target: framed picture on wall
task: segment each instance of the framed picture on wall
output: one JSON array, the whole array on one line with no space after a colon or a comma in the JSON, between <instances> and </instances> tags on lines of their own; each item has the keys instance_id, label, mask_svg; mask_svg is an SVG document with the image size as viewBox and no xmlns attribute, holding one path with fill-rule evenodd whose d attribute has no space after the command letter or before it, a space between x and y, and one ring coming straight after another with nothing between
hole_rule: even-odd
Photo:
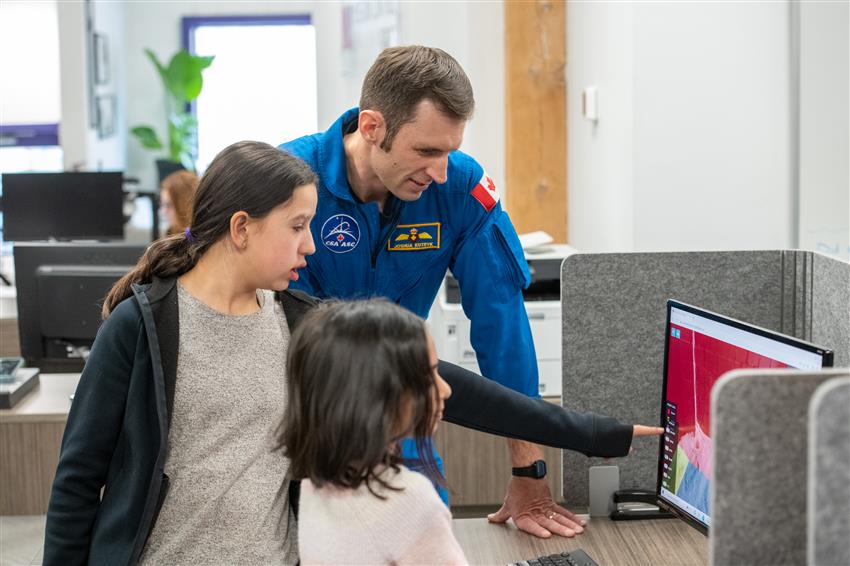
<instances>
[{"instance_id":1,"label":"framed picture on wall","mask_svg":"<svg viewBox=\"0 0 850 566\"><path fill-rule=\"evenodd\" d=\"M109 83L111 78L110 65L108 46L108 41L106 35L95 32L93 35L93 61L94 81L96 85L105 85Z\"/></svg>"},{"instance_id":2,"label":"framed picture on wall","mask_svg":"<svg viewBox=\"0 0 850 566\"><path fill-rule=\"evenodd\" d=\"M97 126L98 138L102 139L110 137L115 133L115 125L116 99L114 94L108 94L106 95L97 95L96 100Z\"/></svg>"}]
</instances>

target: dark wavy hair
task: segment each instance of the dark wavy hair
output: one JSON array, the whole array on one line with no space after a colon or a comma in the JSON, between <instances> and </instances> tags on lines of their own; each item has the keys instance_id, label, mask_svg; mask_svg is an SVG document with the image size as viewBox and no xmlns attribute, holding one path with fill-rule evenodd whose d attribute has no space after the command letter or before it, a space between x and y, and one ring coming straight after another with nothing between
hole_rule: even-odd
<instances>
[{"instance_id":1,"label":"dark wavy hair","mask_svg":"<svg viewBox=\"0 0 850 566\"><path fill-rule=\"evenodd\" d=\"M292 335L287 362L288 406L277 431L279 447L291 461L291 471L294 479L309 479L317 486L328 484L345 488L356 488L363 484L379 498L373 487L376 482L387 489L396 489L379 477L384 465L398 469L401 461L396 445L402 437L414 436L427 475L434 481L444 483L428 443L434 425L434 379L428 353L425 322L412 313L382 298L362 301L326 303L307 315Z\"/></svg>"},{"instance_id":2,"label":"dark wavy hair","mask_svg":"<svg viewBox=\"0 0 850 566\"><path fill-rule=\"evenodd\" d=\"M123 300L132 294L131 284L151 282L154 277L161 278L179 277L190 270L211 246L227 234L231 217L239 211L244 211L254 219L264 218L276 207L287 202L297 188L318 182L315 173L301 160L266 143L251 141L242 141L230 145L217 154L200 180L192 206L191 239L182 232L159 240L151 244L134 267L114 285L105 298L102 313L104 319Z\"/></svg>"}]
</instances>

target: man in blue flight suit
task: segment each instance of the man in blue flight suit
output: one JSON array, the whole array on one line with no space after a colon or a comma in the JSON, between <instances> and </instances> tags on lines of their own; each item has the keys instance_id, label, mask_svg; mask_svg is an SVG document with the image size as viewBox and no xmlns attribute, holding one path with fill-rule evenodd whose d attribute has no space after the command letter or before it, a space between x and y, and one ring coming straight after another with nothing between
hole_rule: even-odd
<instances>
[{"instance_id":1,"label":"man in blue flight suit","mask_svg":"<svg viewBox=\"0 0 850 566\"><path fill-rule=\"evenodd\" d=\"M536 355L521 292L530 282L530 274L514 228L499 202L499 193L491 179L474 159L458 150L474 107L473 89L462 67L449 55L440 49L413 46L384 49L365 77L359 107L346 112L325 132L293 140L279 147L305 160L320 175L318 208L310 227L317 247L292 287L319 297L352 298L384 296L426 318L448 268L460 283L462 308L471 321L471 338L482 374L529 396L538 396ZM544 478L545 466L539 446L509 439L513 473L502 508L489 519L501 523L512 517L519 528L543 538L553 533L568 536L581 531L583 522L554 502Z\"/></svg>"}]
</instances>

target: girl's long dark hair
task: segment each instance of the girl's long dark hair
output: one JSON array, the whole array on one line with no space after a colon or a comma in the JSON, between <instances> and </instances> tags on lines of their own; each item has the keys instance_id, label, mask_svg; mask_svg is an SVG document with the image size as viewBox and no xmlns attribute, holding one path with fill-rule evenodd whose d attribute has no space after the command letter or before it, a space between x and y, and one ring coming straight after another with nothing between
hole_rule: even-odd
<instances>
[{"instance_id":1,"label":"girl's long dark hair","mask_svg":"<svg viewBox=\"0 0 850 566\"><path fill-rule=\"evenodd\" d=\"M191 269L209 248L227 233L232 215L243 210L253 218L261 218L291 198L296 188L317 182L316 174L303 161L266 143L250 141L243 141L228 146L215 157L201 179L192 205L191 238L182 232L159 240L150 245L135 267L115 284L105 298L102 313L104 319L123 300L132 294L131 284L151 282L154 277L163 278L179 277Z\"/></svg>"},{"instance_id":2,"label":"girl's long dark hair","mask_svg":"<svg viewBox=\"0 0 850 566\"><path fill-rule=\"evenodd\" d=\"M309 479L318 486L327 484L347 488L356 488L363 484L375 495L374 481L388 489L395 489L379 476L383 466L396 467L402 460L392 448L402 437L411 436L416 439L418 451L427 473L433 480L443 483L427 441L433 431L435 382L429 361L425 322L412 313L383 299L364 301L327 303L305 316L291 338L287 364L287 409L278 430L278 445L291 461L291 474L297 479Z\"/></svg>"}]
</instances>

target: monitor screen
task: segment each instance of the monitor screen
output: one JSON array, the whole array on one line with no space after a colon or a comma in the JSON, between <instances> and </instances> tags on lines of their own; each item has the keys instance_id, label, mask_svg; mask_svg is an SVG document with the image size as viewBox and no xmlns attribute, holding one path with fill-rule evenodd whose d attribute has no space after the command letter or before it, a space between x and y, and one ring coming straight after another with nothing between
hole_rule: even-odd
<instances>
[{"instance_id":1,"label":"monitor screen","mask_svg":"<svg viewBox=\"0 0 850 566\"><path fill-rule=\"evenodd\" d=\"M61 240L84 239L122 239L124 232L123 201L123 174L119 172L66 172L62 173L23 173L2 175L3 209L3 239L7 241L27 241L57 239Z\"/></svg>"},{"instance_id":2,"label":"monitor screen","mask_svg":"<svg viewBox=\"0 0 850 566\"><path fill-rule=\"evenodd\" d=\"M659 457L658 486L659 504L706 532L711 522L709 504L713 457L712 440L710 434L710 399L712 386L727 371L744 368L779 368L818 369L832 365L832 352L800 340L671 300L667 305L667 317L663 393L661 420L664 429Z\"/></svg>"},{"instance_id":3,"label":"monitor screen","mask_svg":"<svg viewBox=\"0 0 850 566\"><path fill-rule=\"evenodd\" d=\"M119 243L55 243L16 243L14 249L14 255L21 354L30 366L40 367L43 372L81 371L83 364L83 354L91 347L101 322L101 307L105 296L115 282L134 266L145 250L145 246Z\"/></svg>"}]
</instances>

